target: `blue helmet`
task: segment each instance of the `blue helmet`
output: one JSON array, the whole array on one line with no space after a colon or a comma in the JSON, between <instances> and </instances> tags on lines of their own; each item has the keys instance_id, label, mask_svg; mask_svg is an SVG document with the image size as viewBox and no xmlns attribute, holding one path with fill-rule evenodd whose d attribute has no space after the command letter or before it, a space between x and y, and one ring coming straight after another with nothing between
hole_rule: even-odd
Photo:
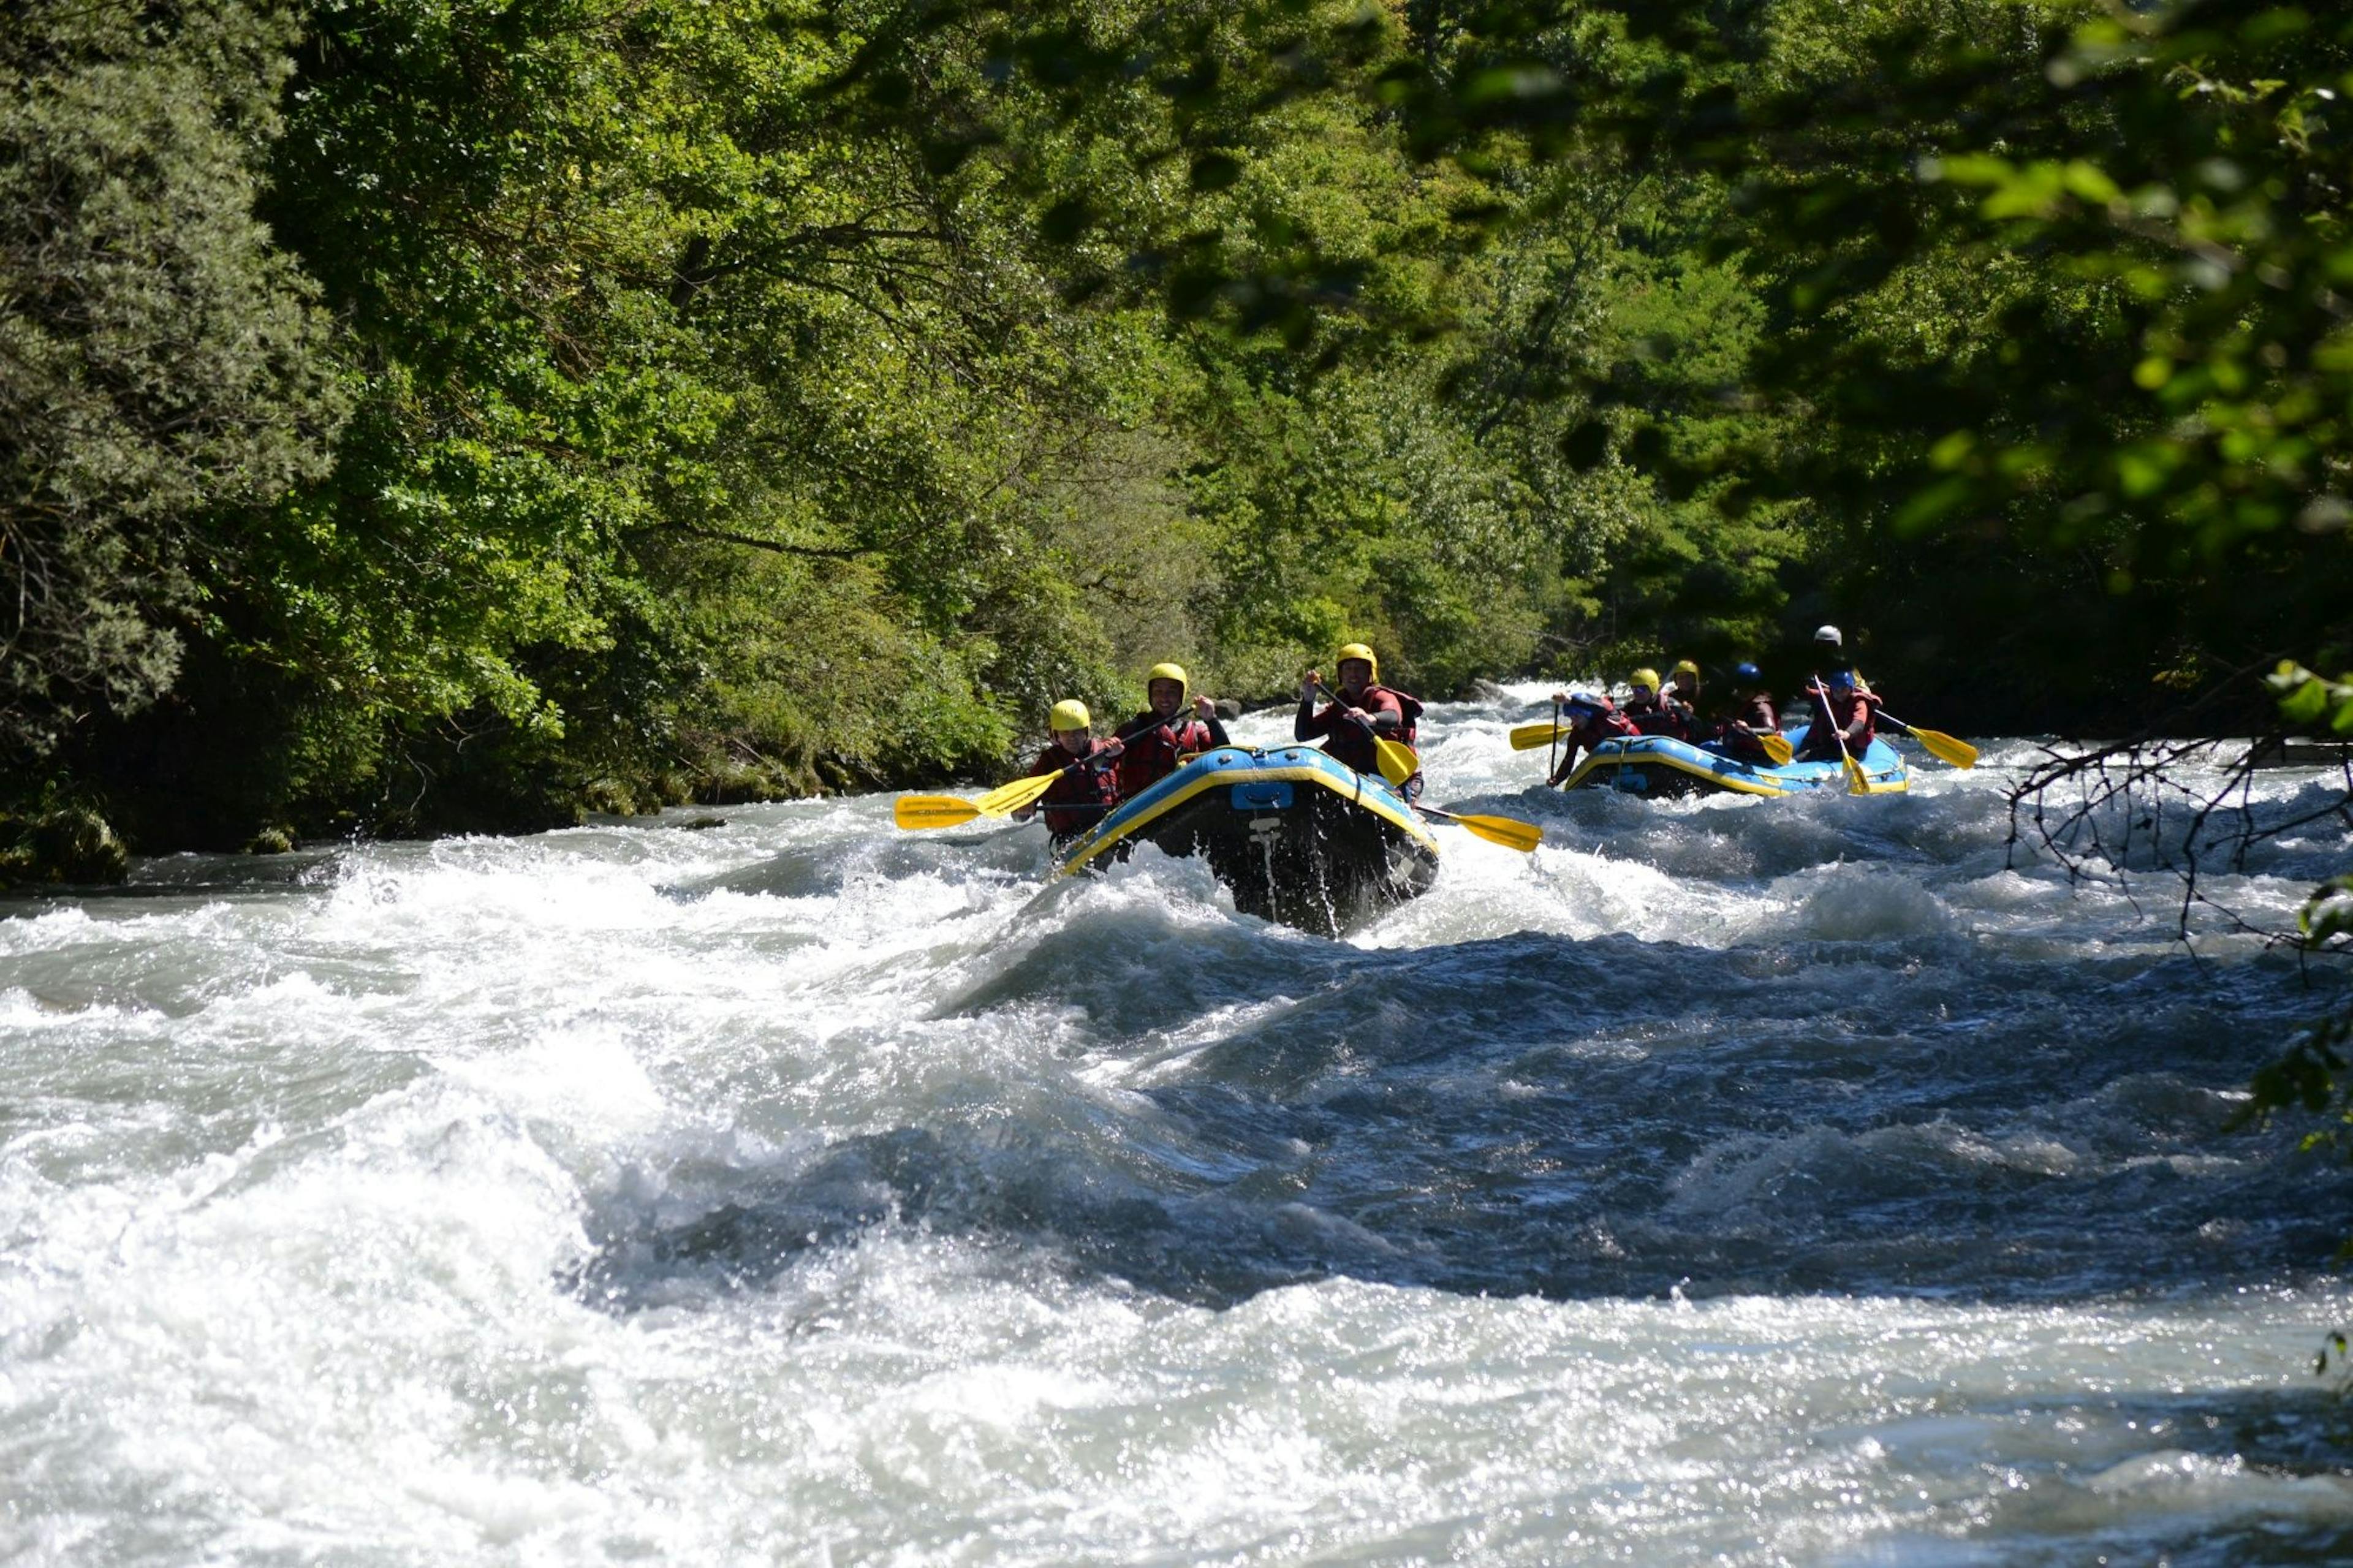
<instances>
[{"instance_id":1,"label":"blue helmet","mask_svg":"<svg viewBox=\"0 0 2353 1568\"><path fill-rule=\"evenodd\" d=\"M1825 678L1828 687L1839 689L1852 689L1855 685L1855 676L1851 668L1842 666L1831 669Z\"/></svg>"},{"instance_id":2,"label":"blue helmet","mask_svg":"<svg viewBox=\"0 0 2353 1568\"><path fill-rule=\"evenodd\" d=\"M1754 684L1762 681L1762 672L1755 663L1745 661L1736 666L1734 674L1740 682Z\"/></svg>"}]
</instances>

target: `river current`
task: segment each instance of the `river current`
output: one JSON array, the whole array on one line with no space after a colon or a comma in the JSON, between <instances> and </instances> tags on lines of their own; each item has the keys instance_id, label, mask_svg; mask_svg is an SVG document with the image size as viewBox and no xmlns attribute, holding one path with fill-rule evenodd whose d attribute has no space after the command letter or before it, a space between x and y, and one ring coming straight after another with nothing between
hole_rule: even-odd
<instances>
[{"instance_id":1,"label":"river current","mask_svg":"<svg viewBox=\"0 0 2353 1568\"><path fill-rule=\"evenodd\" d=\"M40 1564L2211 1563L2343 1562L2353 1555L2353 1419L2312 1358L2353 1305L2328 1257L2353 1223L2353 1181L2293 1136L2229 1128L2249 1074L2343 989L2214 920L2185 948L2168 876L2082 880L2011 833L2002 786L2037 749L2000 742L1968 775L1918 758L1909 795L1666 803L1546 793L1504 731L1546 710L1525 687L1424 721L1430 802L1538 819L1548 837L1531 858L1449 829L1434 890L1340 943L1239 918L1199 865L1146 852L1102 878L1053 882L1037 827L895 832L885 796L728 809L544 835L142 861L125 889L0 902L0 1561ZM2341 819L2273 840L2204 891L2271 921L2353 854ZM2263 774L2258 813L2309 804L2325 780ZM1280 714L1237 726L1245 744L1286 734Z\"/></svg>"}]
</instances>

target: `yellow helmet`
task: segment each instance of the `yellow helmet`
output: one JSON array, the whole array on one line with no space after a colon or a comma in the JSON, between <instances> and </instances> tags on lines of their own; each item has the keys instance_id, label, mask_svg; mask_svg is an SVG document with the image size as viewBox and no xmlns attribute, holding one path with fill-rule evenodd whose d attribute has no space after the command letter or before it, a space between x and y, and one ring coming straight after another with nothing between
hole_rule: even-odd
<instances>
[{"instance_id":1,"label":"yellow helmet","mask_svg":"<svg viewBox=\"0 0 2353 1568\"><path fill-rule=\"evenodd\" d=\"M1679 677L1687 673L1696 676L1701 673L1699 666L1693 660L1687 658L1678 662L1673 668L1673 674Z\"/></svg>"},{"instance_id":2,"label":"yellow helmet","mask_svg":"<svg viewBox=\"0 0 2353 1568\"><path fill-rule=\"evenodd\" d=\"M1661 682L1660 677L1654 668L1641 668L1633 670L1630 678L1630 686L1636 689L1646 689L1655 692L1659 689Z\"/></svg>"},{"instance_id":3,"label":"yellow helmet","mask_svg":"<svg viewBox=\"0 0 2353 1568\"><path fill-rule=\"evenodd\" d=\"M1184 668L1173 662L1162 662L1154 666L1148 672L1146 684L1147 692L1152 682L1163 679L1175 680L1183 690L1189 691L1189 681L1187 674Z\"/></svg>"},{"instance_id":4,"label":"yellow helmet","mask_svg":"<svg viewBox=\"0 0 2353 1568\"><path fill-rule=\"evenodd\" d=\"M1076 700L1062 700L1053 704L1050 717L1050 727L1056 731L1091 730L1092 715L1084 703Z\"/></svg>"},{"instance_id":5,"label":"yellow helmet","mask_svg":"<svg viewBox=\"0 0 2353 1568\"><path fill-rule=\"evenodd\" d=\"M1337 664L1352 659L1361 659L1370 667L1370 677L1375 683L1379 680L1379 668L1377 656L1368 645L1353 642L1340 647L1335 657L1335 672Z\"/></svg>"}]
</instances>

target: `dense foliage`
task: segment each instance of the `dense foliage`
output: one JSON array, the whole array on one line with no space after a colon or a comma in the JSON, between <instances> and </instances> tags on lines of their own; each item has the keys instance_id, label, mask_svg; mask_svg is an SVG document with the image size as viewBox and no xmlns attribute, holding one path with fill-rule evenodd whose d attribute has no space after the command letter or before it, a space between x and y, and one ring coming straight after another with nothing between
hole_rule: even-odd
<instances>
[{"instance_id":1,"label":"dense foliage","mask_svg":"<svg viewBox=\"0 0 2353 1568\"><path fill-rule=\"evenodd\" d=\"M8 5L0 36L0 753L19 764L51 749L79 714L99 707L133 712L174 686L188 624L219 583L219 556L235 549L227 513L264 506L322 471L341 413L313 286L256 218L259 154L281 129L276 100L296 28L278 7L231 3L190 5L167 26L150 26L133 5Z\"/></svg>"},{"instance_id":2,"label":"dense foliage","mask_svg":"<svg viewBox=\"0 0 2353 1568\"><path fill-rule=\"evenodd\" d=\"M804 790L999 766L1059 694L1117 709L1151 661L1177 656L1213 690L1271 696L1345 636L1370 637L1404 683L1440 695L1479 676L1755 653L1780 674L1817 619L1843 620L1907 712L1958 728L2133 724L2243 670L2353 653L2344 470L2352 374L2343 106L2353 43L2327 15L2230 0L2146 12L2067 0L1757 0L1751 4L899 4L892 0L8 0L0 128L0 734L6 808L93 799L141 846L239 843L259 830L524 826L663 801Z\"/></svg>"}]
</instances>

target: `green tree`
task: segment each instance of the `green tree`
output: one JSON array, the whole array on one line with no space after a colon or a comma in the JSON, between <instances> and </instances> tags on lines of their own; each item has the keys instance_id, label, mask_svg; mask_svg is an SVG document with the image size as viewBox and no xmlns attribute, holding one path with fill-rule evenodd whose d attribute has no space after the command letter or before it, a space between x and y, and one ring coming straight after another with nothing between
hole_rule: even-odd
<instances>
[{"instance_id":1,"label":"green tree","mask_svg":"<svg viewBox=\"0 0 2353 1568\"><path fill-rule=\"evenodd\" d=\"M1011 743L1010 714L1116 684L1104 631L1050 546L1050 491L1138 428L1155 372L1149 335L1115 312L1063 309L1029 220L1034 205L1000 162L942 157L936 138L982 81L975 41L934 31L893 37L891 9L569 0L369 0L319 13L299 56L266 216L320 278L364 383L327 476L286 498L214 609L209 686L185 691L179 753L225 723L241 731L244 763L210 790L218 837L238 809L313 816L338 805L390 826L510 826L560 819L584 803L623 808L691 791L776 791L994 763ZM881 79L843 88L850 60L867 59Z\"/></svg>"},{"instance_id":2,"label":"green tree","mask_svg":"<svg viewBox=\"0 0 2353 1568\"><path fill-rule=\"evenodd\" d=\"M254 512L318 472L342 408L315 289L253 215L296 27L290 7L229 0L157 5L118 0L37 0L7 6L0 31L0 755L14 784L38 778L35 763L97 710L134 710L172 686L187 635L219 582L237 575Z\"/></svg>"}]
</instances>

